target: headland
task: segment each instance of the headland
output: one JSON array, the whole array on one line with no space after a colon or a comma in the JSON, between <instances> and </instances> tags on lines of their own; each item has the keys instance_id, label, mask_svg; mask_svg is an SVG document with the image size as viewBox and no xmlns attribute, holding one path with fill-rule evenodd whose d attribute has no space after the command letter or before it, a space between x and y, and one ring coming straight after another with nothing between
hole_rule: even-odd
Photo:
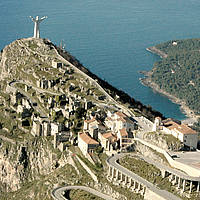
<instances>
[{"instance_id":1,"label":"headland","mask_svg":"<svg viewBox=\"0 0 200 200\"><path fill-rule=\"evenodd\" d=\"M145 77L140 79L140 80L142 84L153 89L153 91L157 92L165 96L169 99L174 103L180 105L180 109L187 117L186 119L182 120L184 123L191 124L191 125L198 120L199 116L191 109L187 106L185 101L180 99L166 91L160 88L159 85L154 82L151 77L154 69L150 70L152 71L143 71L141 72L144 76ZM146 50L159 56L163 59L167 58L168 56L169 55L165 52L159 49L155 46L151 46L153 47L146 48Z\"/></svg>"}]
</instances>

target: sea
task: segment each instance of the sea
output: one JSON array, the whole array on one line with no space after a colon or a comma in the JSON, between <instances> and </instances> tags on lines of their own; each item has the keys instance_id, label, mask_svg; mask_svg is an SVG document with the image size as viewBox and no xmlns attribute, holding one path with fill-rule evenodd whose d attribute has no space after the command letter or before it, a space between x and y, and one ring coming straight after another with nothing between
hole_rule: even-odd
<instances>
[{"instance_id":1,"label":"sea","mask_svg":"<svg viewBox=\"0 0 200 200\"><path fill-rule=\"evenodd\" d=\"M188 38L200 38L200 16L199 12L200 8L200 0L128 0L124 1L118 0L47 0L5 0L7 1L0 0L0 49L2 49L8 44L17 39L31 37L33 36L33 23L29 16L47 16L49 17L40 24L40 29L41 37L50 39L52 42L58 45L62 44L64 48L77 58L80 62L90 70L119 89L123 90L136 99L162 113L167 117L175 118L181 120L187 118L181 111L179 105L173 103L166 97L155 92L151 89L141 84L139 79L143 76L138 72L145 70L147 71L152 69L154 63L161 58L156 55L152 54L146 50L146 48L169 40L174 40Z\"/></svg>"}]
</instances>

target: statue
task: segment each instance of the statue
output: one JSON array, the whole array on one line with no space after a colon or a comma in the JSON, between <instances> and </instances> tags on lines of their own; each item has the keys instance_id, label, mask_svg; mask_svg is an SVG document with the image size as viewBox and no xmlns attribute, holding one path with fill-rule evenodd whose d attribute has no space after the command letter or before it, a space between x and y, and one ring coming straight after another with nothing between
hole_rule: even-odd
<instances>
[{"instance_id":1,"label":"statue","mask_svg":"<svg viewBox=\"0 0 200 200\"><path fill-rule=\"evenodd\" d=\"M40 34L39 25L43 20L47 18L47 16L45 16L40 19L39 20L39 16L36 16L35 20L31 15L30 17L34 23L34 38L40 38Z\"/></svg>"}]
</instances>

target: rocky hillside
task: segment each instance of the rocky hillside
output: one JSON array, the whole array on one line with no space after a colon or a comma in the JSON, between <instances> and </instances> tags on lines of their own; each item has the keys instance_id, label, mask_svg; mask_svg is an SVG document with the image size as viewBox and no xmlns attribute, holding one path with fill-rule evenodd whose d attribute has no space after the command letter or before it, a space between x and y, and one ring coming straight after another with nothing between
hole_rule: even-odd
<instances>
[{"instance_id":1,"label":"rocky hillside","mask_svg":"<svg viewBox=\"0 0 200 200\"><path fill-rule=\"evenodd\" d=\"M24 183L36 180L42 176L42 175L46 175L52 172L55 168L59 166L58 162L60 158L56 151L54 151L48 141L43 138L31 138L25 142L14 142L13 140L9 141L5 141L5 138L1 139L0 160L1 160L0 165L0 169L1 169L0 173L1 191L5 191L7 192L12 191L16 191L22 187Z\"/></svg>"},{"instance_id":2,"label":"rocky hillside","mask_svg":"<svg viewBox=\"0 0 200 200\"><path fill-rule=\"evenodd\" d=\"M99 166L94 166L90 163L92 169L98 178L102 180L103 185L96 184L90 176L73 155L77 153L72 144L77 144L77 132L82 130L83 121L88 116L98 115L100 120L104 116L105 104L110 107L105 108L112 110L117 108L113 106L113 103L100 87L96 87L96 80L91 79L68 62L61 57L57 52L54 45L49 40L28 38L17 40L5 47L0 54L0 150L0 199L46 199L44 200L52 199L51 194L52 189L58 186L74 184L88 185L106 193L115 195L117 199L128 199L120 193L132 195L118 186L114 187L105 179L106 175L102 167L105 162L105 158L100 161Z\"/></svg>"},{"instance_id":3,"label":"rocky hillside","mask_svg":"<svg viewBox=\"0 0 200 200\"><path fill-rule=\"evenodd\" d=\"M166 151L170 150L171 151L180 151L184 146L178 139L171 135L161 133L157 132L149 132L144 134L144 140L145 140L161 148L166 150Z\"/></svg>"}]
</instances>

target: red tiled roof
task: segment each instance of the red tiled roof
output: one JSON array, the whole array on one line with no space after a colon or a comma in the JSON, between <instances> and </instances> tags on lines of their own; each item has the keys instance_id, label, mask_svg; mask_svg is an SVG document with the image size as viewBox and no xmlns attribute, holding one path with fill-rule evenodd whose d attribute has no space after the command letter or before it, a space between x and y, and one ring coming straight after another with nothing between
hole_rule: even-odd
<instances>
[{"instance_id":1,"label":"red tiled roof","mask_svg":"<svg viewBox=\"0 0 200 200\"><path fill-rule=\"evenodd\" d=\"M126 128L122 128L124 129L120 129L120 133L122 137L124 136L128 136L128 132L127 134Z\"/></svg>"},{"instance_id":2,"label":"red tiled roof","mask_svg":"<svg viewBox=\"0 0 200 200\"><path fill-rule=\"evenodd\" d=\"M170 119L171 120L167 120L163 121L163 125L170 130L176 130L182 133L183 134L197 134L197 132L186 125L184 124L179 124L176 122Z\"/></svg>"},{"instance_id":3,"label":"red tiled roof","mask_svg":"<svg viewBox=\"0 0 200 200\"><path fill-rule=\"evenodd\" d=\"M91 123L97 121L95 120L97 119L93 118L89 120L85 120L86 123Z\"/></svg>"},{"instance_id":4,"label":"red tiled roof","mask_svg":"<svg viewBox=\"0 0 200 200\"><path fill-rule=\"evenodd\" d=\"M122 118L118 118L117 121L127 122L126 121L126 119Z\"/></svg>"},{"instance_id":5,"label":"red tiled roof","mask_svg":"<svg viewBox=\"0 0 200 200\"><path fill-rule=\"evenodd\" d=\"M103 137L107 139L110 137L112 137L112 132L108 132L101 135L103 136Z\"/></svg>"},{"instance_id":6,"label":"red tiled roof","mask_svg":"<svg viewBox=\"0 0 200 200\"><path fill-rule=\"evenodd\" d=\"M114 113L117 115L121 118L123 118L127 117L124 113L117 111L119 112Z\"/></svg>"},{"instance_id":7,"label":"red tiled roof","mask_svg":"<svg viewBox=\"0 0 200 200\"><path fill-rule=\"evenodd\" d=\"M100 144L95 140L93 139L85 133L79 133L79 137L87 144Z\"/></svg>"},{"instance_id":8,"label":"red tiled roof","mask_svg":"<svg viewBox=\"0 0 200 200\"><path fill-rule=\"evenodd\" d=\"M184 124L180 125L174 129L177 130L183 134L197 134L197 132L186 125Z\"/></svg>"},{"instance_id":9,"label":"red tiled roof","mask_svg":"<svg viewBox=\"0 0 200 200\"><path fill-rule=\"evenodd\" d=\"M111 133L113 132L108 132L101 135L106 139L109 139L113 141L116 141L117 139L118 138Z\"/></svg>"},{"instance_id":10,"label":"red tiled roof","mask_svg":"<svg viewBox=\"0 0 200 200\"><path fill-rule=\"evenodd\" d=\"M179 126L179 124L174 121L170 119L171 120L167 120L163 121L163 126L165 126L167 128L171 130Z\"/></svg>"}]
</instances>

